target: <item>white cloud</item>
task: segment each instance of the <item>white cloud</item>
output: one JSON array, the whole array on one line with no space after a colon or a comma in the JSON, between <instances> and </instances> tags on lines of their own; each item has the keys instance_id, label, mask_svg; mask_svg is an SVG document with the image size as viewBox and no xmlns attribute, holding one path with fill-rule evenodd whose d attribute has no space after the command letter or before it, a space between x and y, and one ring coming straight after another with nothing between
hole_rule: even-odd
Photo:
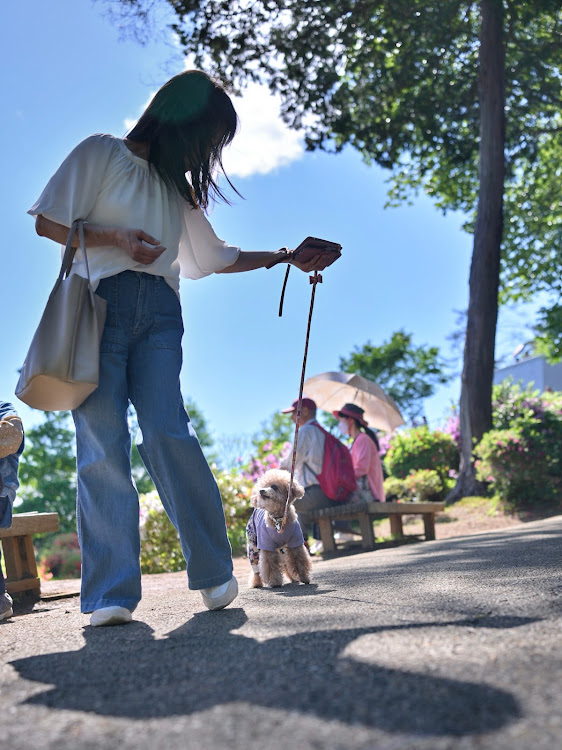
<instances>
[{"instance_id":1,"label":"white cloud","mask_svg":"<svg viewBox=\"0 0 562 750\"><path fill-rule=\"evenodd\" d=\"M233 97L233 102L240 120L240 128L231 145L224 151L223 160L227 174L240 177L248 177L254 174L266 174L301 158L305 152L302 135L298 131L292 130L280 119L280 98L271 94L266 86L252 83L245 89L242 97Z\"/></svg>"},{"instance_id":2,"label":"white cloud","mask_svg":"<svg viewBox=\"0 0 562 750\"><path fill-rule=\"evenodd\" d=\"M303 137L298 131L292 130L280 119L280 97L273 95L265 85L250 83L241 97L232 97L240 122L240 126L232 144L223 151L223 160L226 172L229 176L242 178L257 174L266 174L301 158L304 153ZM127 130L133 127L137 120L128 118L124 122ZM152 93L140 111L144 110L156 92Z\"/></svg>"}]
</instances>

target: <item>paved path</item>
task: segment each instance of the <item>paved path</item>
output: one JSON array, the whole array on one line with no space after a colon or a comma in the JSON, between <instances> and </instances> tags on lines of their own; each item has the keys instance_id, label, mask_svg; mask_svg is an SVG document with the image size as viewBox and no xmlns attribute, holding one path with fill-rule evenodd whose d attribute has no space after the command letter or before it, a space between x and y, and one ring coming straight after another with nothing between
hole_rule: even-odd
<instances>
[{"instance_id":1,"label":"paved path","mask_svg":"<svg viewBox=\"0 0 562 750\"><path fill-rule=\"evenodd\" d=\"M0 626L1 674L2 746L11 750L96 748L155 749L304 750L554 750L562 745L562 571L562 520L561 516L520 528L372 552L316 563L313 585L288 585L278 590L249 590L244 577L237 605L218 613L202 612L199 594L185 591L183 574L147 577L134 624L92 630L74 598L43 602L33 611Z\"/></svg>"}]
</instances>

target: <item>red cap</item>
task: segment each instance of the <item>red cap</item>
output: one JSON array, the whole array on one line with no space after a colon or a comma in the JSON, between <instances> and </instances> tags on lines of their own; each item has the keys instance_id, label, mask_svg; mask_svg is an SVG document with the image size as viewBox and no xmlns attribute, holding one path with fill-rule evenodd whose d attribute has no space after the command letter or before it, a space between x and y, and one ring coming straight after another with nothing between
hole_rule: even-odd
<instances>
[{"instance_id":1,"label":"red cap","mask_svg":"<svg viewBox=\"0 0 562 750\"><path fill-rule=\"evenodd\" d=\"M307 408L313 411L316 411L317 407L315 402L309 398L302 398L301 407L303 408ZM291 406L282 410L281 413L292 413L297 409L298 405L298 399L296 399Z\"/></svg>"}]
</instances>

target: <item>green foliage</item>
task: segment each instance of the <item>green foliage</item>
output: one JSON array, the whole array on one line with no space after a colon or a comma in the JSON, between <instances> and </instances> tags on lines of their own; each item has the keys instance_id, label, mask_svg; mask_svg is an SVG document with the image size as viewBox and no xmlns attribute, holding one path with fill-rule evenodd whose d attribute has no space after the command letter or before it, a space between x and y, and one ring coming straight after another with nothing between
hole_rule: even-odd
<instances>
[{"instance_id":1,"label":"green foliage","mask_svg":"<svg viewBox=\"0 0 562 750\"><path fill-rule=\"evenodd\" d=\"M389 476L384 481L384 488L386 500L388 502L399 501L408 496L408 492L406 488L404 479L401 479L397 477Z\"/></svg>"},{"instance_id":2,"label":"green foliage","mask_svg":"<svg viewBox=\"0 0 562 750\"><path fill-rule=\"evenodd\" d=\"M504 299L515 299L546 289L560 292L562 257L560 201L562 142L560 95L562 63L562 11L559 0L494 1L485 3L471 0L392 0L323 0L256 0L248 4L234 0L167 0L180 47L190 60L240 88L248 81L265 81L282 99L282 116L290 126L304 129L307 148L338 151L351 144L367 161L391 170L389 200L396 205L422 189L443 210L462 210L471 217L465 228L474 235L463 388L466 406L463 429L478 437L488 428L497 295L501 267ZM132 21L148 40L152 0L128 0L111 4L127 25ZM464 447L464 478L470 478L470 459ZM479 359L476 375L472 364Z\"/></svg>"},{"instance_id":3,"label":"green foliage","mask_svg":"<svg viewBox=\"0 0 562 750\"><path fill-rule=\"evenodd\" d=\"M74 430L68 412L47 412L42 424L25 431L25 449L20 459L19 468L20 488L17 496L23 501L17 507L17 512L58 512L61 533L76 531L76 471Z\"/></svg>"},{"instance_id":4,"label":"green foliage","mask_svg":"<svg viewBox=\"0 0 562 750\"><path fill-rule=\"evenodd\" d=\"M410 495L412 500L419 502L424 502L438 497L443 490L443 483L437 471L430 469L422 469L407 476L404 481L405 486Z\"/></svg>"},{"instance_id":5,"label":"green foliage","mask_svg":"<svg viewBox=\"0 0 562 750\"><path fill-rule=\"evenodd\" d=\"M264 451L264 445L269 447L265 450L278 454L284 447L287 442L292 442L294 435L294 431L295 427L290 414L285 414L278 412L272 414L269 420L262 422L259 432L254 435L251 442L258 453Z\"/></svg>"},{"instance_id":6,"label":"green foliage","mask_svg":"<svg viewBox=\"0 0 562 750\"><path fill-rule=\"evenodd\" d=\"M234 470L228 471L220 471L213 467L216 480L220 490L224 509L228 536L234 555L239 556L245 554L246 546L245 528L252 511L250 498L253 482L241 473Z\"/></svg>"},{"instance_id":7,"label":"green foliage","mask_svg":"<svg viewBox=\"0 0 562 750\"><path fill-rule=\"evenodd\" d=\"M293 0L240 3L233 0L165 0L175 20L173 26L185 55L241 89L248 80L267 81L271 89L281 94L283 118L292 126L304 128L308 149L341 150L347 143L359 151L366 161L392 170L390 198L395 204L421 188L443 208L475 212L478 192L480 105L479 67L481 4L469 0L419 1L345 0ZM561 188L562 136L560 109L560 84L562 64L562 11L558 0L523 1L502 4L505 47L505 119L506 157L505 212L502 266L505 295L510 298L553 284L559 288L562 242ZM152 0L104 1L139 37L150 39Z\"/></svg>"},{"instance_id":8,"label":"green foliage","mask_svg":"<svg viewBox=\"0 0 562 750\"><path fill-rule=\"evenodd\" d=\"M384 457L384 468L390 476L405 479L408 475L421 469L432 470L436 471L440 478L442 485L447 481L450 471L457 471L459 463L459 454L457 444L451 435L440 431L431 431L425 426L397 432L393 439Z\"/></svg>"},{"instance_id":9,"label":"green foliage","mask_svg":"<svg viewBox=\"0 0 562 750\"><path fill-rule=\"evenodd\" d=\"M562 393L545 394L504 383L494 389L494 429L486 433L474 450L475 464L478 479L489 483L492 490L509 510L518 510L538 507L561 508L562 480Z\"/></svg>"},{"instance_id":10,"label":"green foliage","mask_svg":"<svg viewBox=\"0 0 562 750\"><path fill-rule=\"evenodd\" d=\"M412 335L401 330L392 334L391 339L380 346L374 346L370 342L352 352L347 358L340 358L340 369L345 372L356 373L376 382L391 396L400 408L403 416L414 419L423 412L422 401L434 394L437 386L446 383L451 378L446 372L446 365L439 355L439 349L435 347L417 347L412 344Z\"/></svg>"},{"instance_id":11,"label":"green foliage","mask_svg":"<svg viewBox=\"0 0 562 750\"><path fill-rule=\"evenodd\" d=\"M398 501L402 500L410 502L423 502L439 499L445 488L444 484L437 471L430 469L422 469L413 472L403 479L395 477L389 477L384 481L385 494L388 501Z\"/></svg>"},{"instance_id":12,"label":"green foliage","mask_svg":"<svg viewBox=\"0 0 562 750\"><path fill-rule=\"evenodd\" d=\"M81 574L81 556L79 546L78 537L76 533L73 532L69 533L57 534L51 537L46 546L41 550L38 567L41 577L45 579L53 578L57 579L80 578Z\"/></svg>"},{"instance_id":13,"label":"green foliage","mask_svg":"<svg viewBox=\"0 0 562 750\"><path fill-rule=\"evenodd\" d=\"M534 340L534 345L536 354L544 356L549 362L554 363L562 360L562 304L558 303L549 308L542 308L539 313L540 317L536 327L536 336ZM559 246L562 248L562 241Z\"/></svg>"},{"instance_id":14,"label":"green foliage","mask_svg":"<svg viewBox=\"0 0 562 750\"><path fill-rule=\"evenodd\" d=\"M140 495L141 568L142 572L146 574L152 573L175 572L184 570L186 566L176 530L170 521L155 490L146 494Z\"/></svg>"}]
</instances>

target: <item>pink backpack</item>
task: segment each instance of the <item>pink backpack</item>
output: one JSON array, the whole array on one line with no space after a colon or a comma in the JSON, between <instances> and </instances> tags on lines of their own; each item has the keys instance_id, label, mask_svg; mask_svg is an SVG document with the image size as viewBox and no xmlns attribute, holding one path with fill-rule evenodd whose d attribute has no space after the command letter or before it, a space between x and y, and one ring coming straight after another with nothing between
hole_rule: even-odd
<instances>
[{"instance_id":1,"label":"pink backpack","mask_svg":"<svg viewBox=\"0 0 562 750\"><path fill-rule=\"evenodd\" d=\"M357 487L350 450L333 435L317 423L313 424L324 433L326 439L321 473L317 477L320 487L326 496L334 501L345 502Z\"/></svg>"}]
</instances>

